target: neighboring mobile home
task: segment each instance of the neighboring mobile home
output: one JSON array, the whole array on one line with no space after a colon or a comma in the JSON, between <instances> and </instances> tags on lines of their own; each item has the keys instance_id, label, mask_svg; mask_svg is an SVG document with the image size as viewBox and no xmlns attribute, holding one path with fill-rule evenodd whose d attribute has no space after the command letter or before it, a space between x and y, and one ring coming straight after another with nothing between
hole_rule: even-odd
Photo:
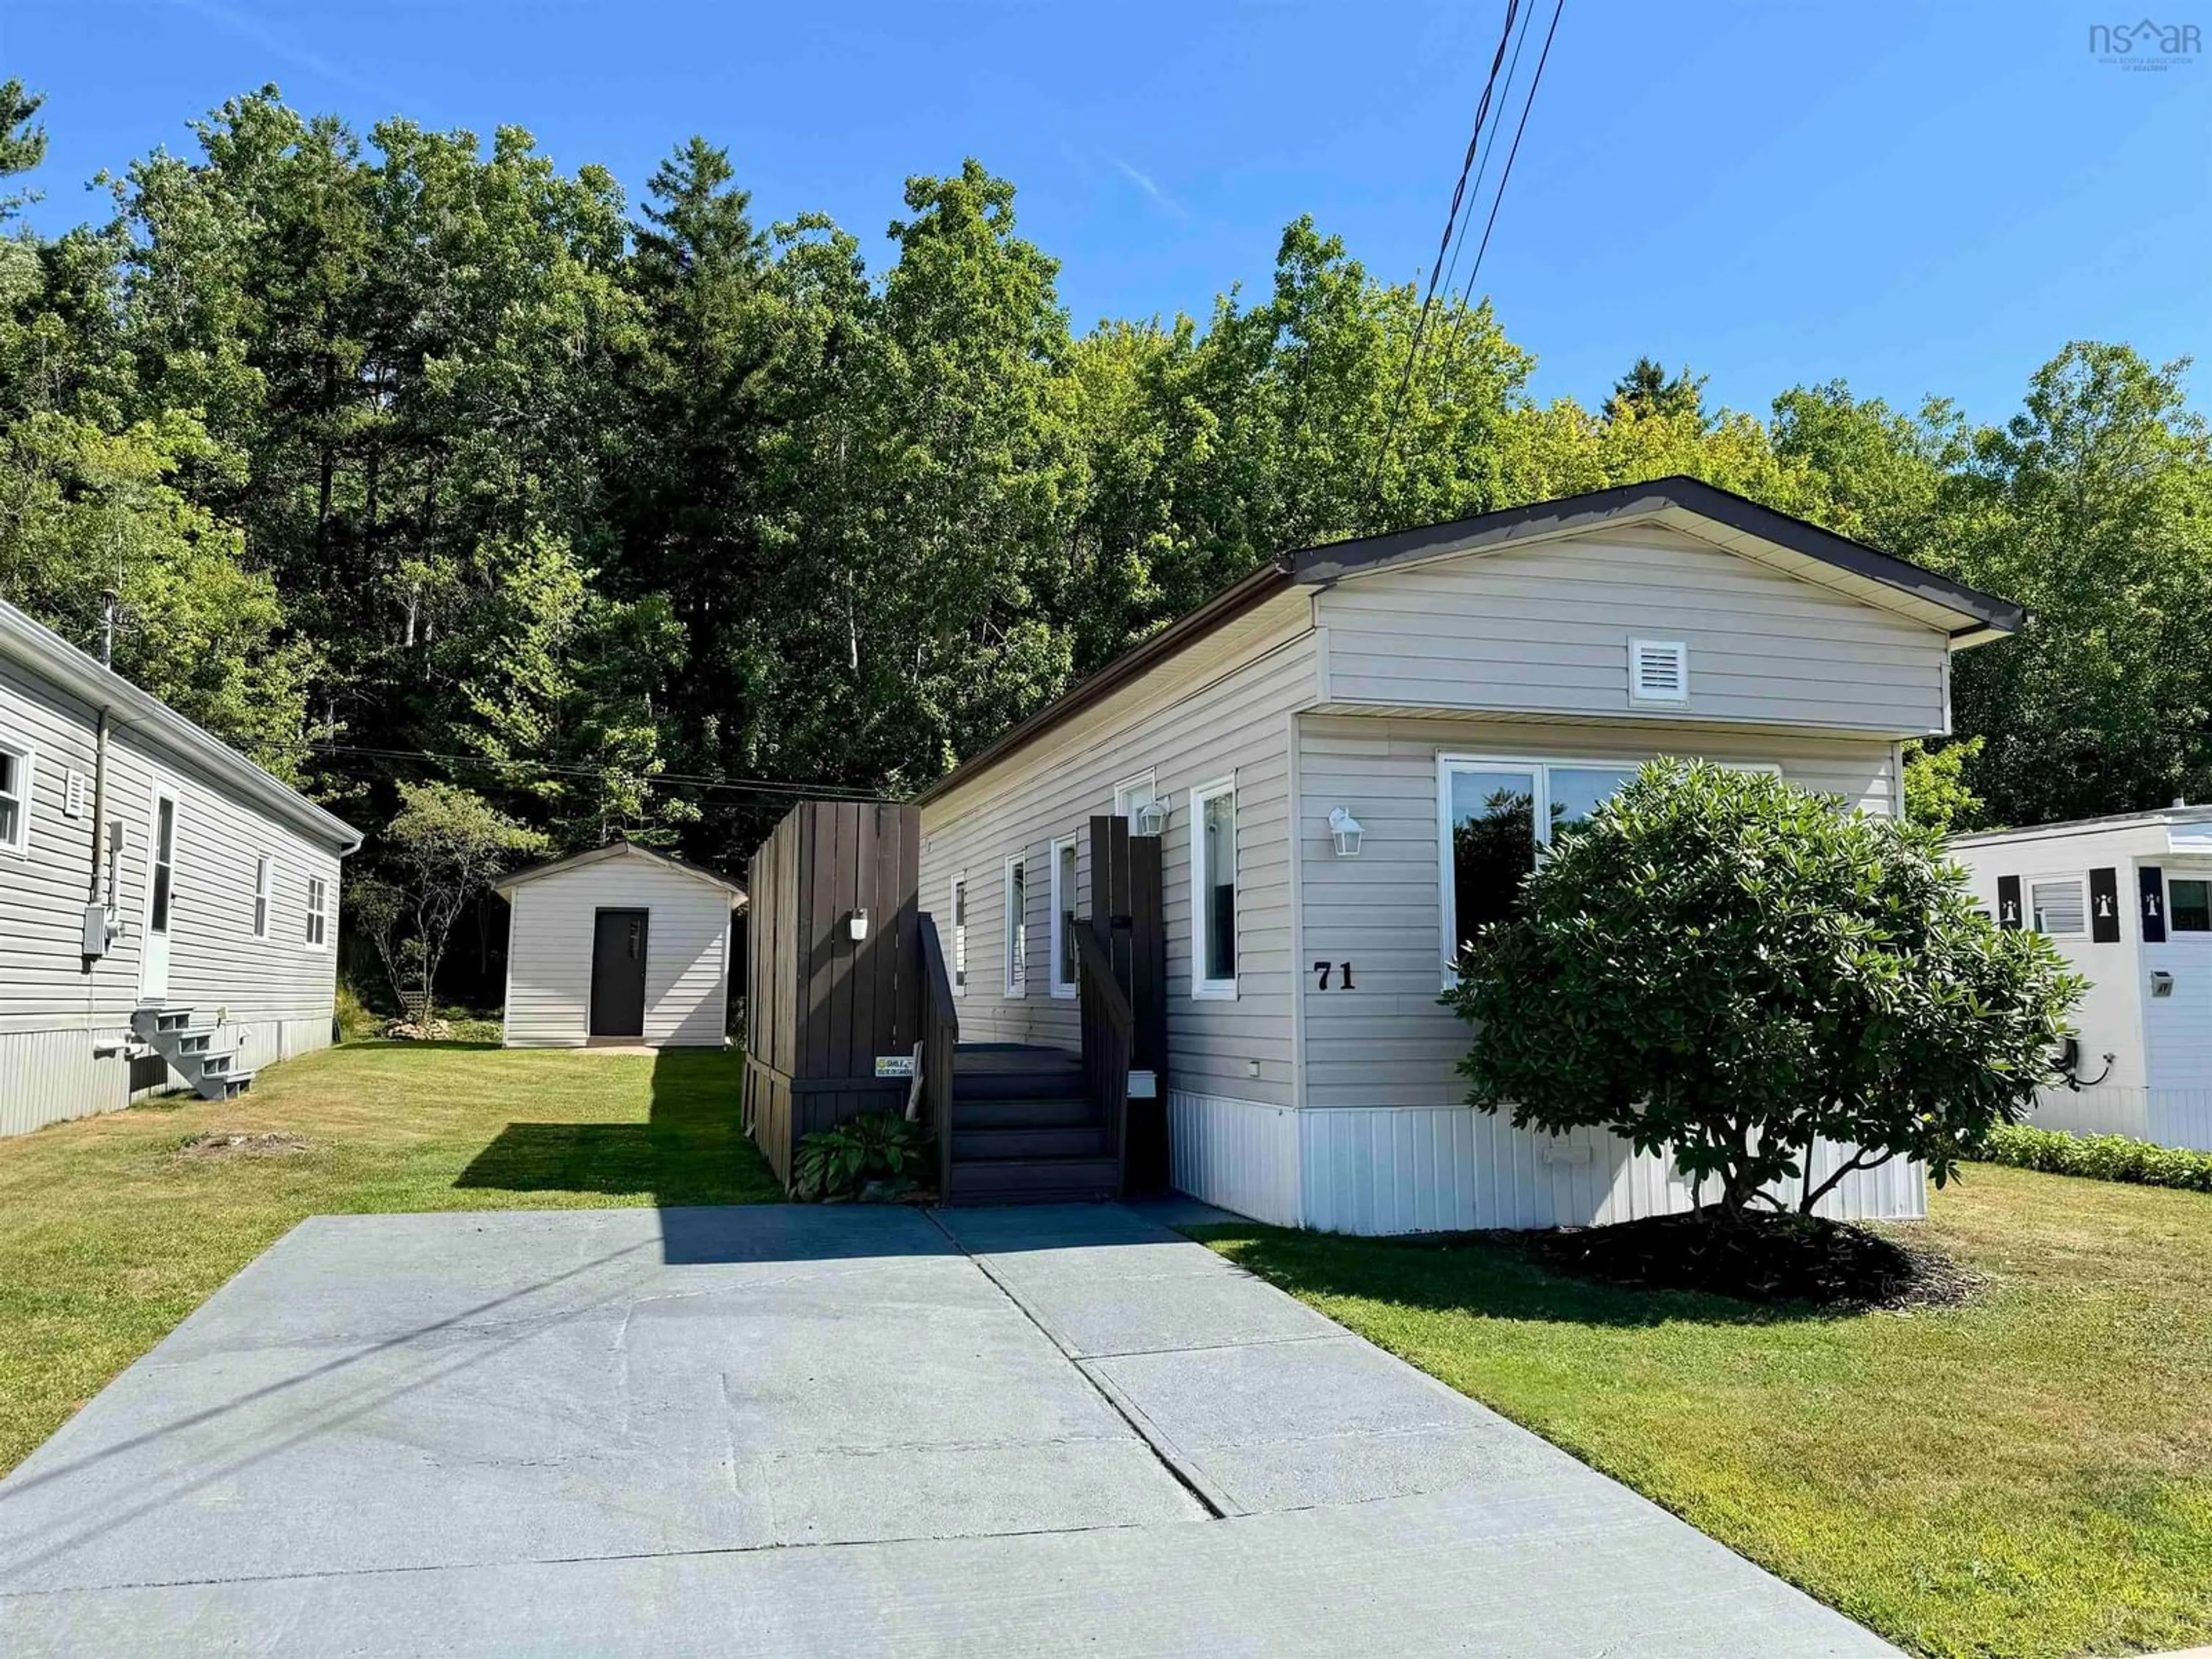
<instances>
[{"instance_id":1,"label":"neighboring mobile home","mask_svg":"<svg viewBox=\"0 0 2212 1659\"><path fill-rule=\"evenodd\" d=\"M1972 876L1977 891L2002 927L2032 927L2045 934L2091 983L2076 1015L2072 1085L2043 1091L2033 1121L2043 1127L2089 1133L2120 1133L2170 1146L2212 1151L2212 807L2177 805L2171 809L1951 838L1951 852Z\"/></svg>"},{"instance_id":2,"label":"neighboring mobile home","mask_svg":"<svg viewBox=\"0 0 2212 1659\"><path fill-rule=\"evenodd\" d=\"M593 1043L721 1047L726 1039L733 912L746 902L743 888L724 877L641 847L620 842L517 872L496 884L510 905L504 1041L507 1047L580 1047Z\"/></svg>"},{"instance_id":3,"label":"neighboring mobile home","mask_svg":"<svg viewBox=\"0 0 2212 1659\"><path fill-rule=\"evenodd\" d=\"M6 888L7 952L0 960L0 1134L119 1107L149 1089L187 1085L214 1097L238 1092L258 1066L331 1042L339 863L360 842L353 829L15 608L0 603L0 881Z\"/></svg>"},{"instance_id":4,"label":"neighboring mobile home","mask_svg":"<svg viewBox=\"0 0 2212 1659\"><path fill-rule=\"evenodd\" d=\"M1553 1140L1468 1109L1455 1067L1469 1034L1437 1000L1457 941L1508 902L1514 875L1455 860L1455 830L1492 815L1519 815L1532 864L1553 823L1589 811L1647 757L1680 754L1766 769L1877 813L1899 810L1902 741L1948 731L1950 654L2017 629L2021 609L1700 482L1673 478L1284 556L1110 665L922 793L921 895L951 963L962 1040L1079 1047L1071 925L1090 908L1086 822L1112 812L1161 837L1168 942L1168 1108L1175 1185L1259 1219L1360 1233L1601 1222L1686 1206L1692 1195L1668 1164L1591 1133ZM1923 1211L1919 1170L1898 1164L1850 1178L1830 1200L1834 1213L1893 1217Z\"/></svg>"}]
</instances>

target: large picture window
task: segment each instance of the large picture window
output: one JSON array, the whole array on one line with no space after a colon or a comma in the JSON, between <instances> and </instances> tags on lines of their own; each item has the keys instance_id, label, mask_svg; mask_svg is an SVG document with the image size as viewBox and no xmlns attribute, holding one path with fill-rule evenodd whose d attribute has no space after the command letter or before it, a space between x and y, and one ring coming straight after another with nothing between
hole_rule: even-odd
<instances>
[{"instance_id":1,"label":"large picture window","mask_svg":"<svg viewBox=\"0 0 2212 1659\"><path fill-rule=\"evenodd\" d=\"M1193 994L1200 997L1233 997L1237 993L1237 854L1236 797L1233 780L1223 780L1191 791L1192 861Z\"/></svg>"},{"instance_id":2,"label":"large picture window","mask_svg":"<svg viewBox=\"0 0 2212 1659\"><path fill-rule=\"evenodd\" d=\"M1635 775L1640 763L1498 759L1439 757L1440 848L1444 960L1448 966L1485 926L1508 917L1517 905L1521 882L1534 868L1543 849L1583 823ZM1771 765L1743 765L1737 769L1779 772Z\"/></svg>"},{"instance_id":3,"label":"large picture window","mask_svg":"<svg viewBox=\"0 0 2212 1659\"><path fill-rule=\"evenodd\" d=\"M1074 914L1079 881L1078 846L1073 840L1053 842L1051 849L1050 884L1050 923L1052 962L1051 995L1070 999L1077 994L1078 981Z\"/></svg>"},{"instance_id":4,"label":"large picture window","mask_svg":"<svg viewBox=\"0 0 2212 1659\"><path fill-rule=\"evenodd\" d=\"M1024 859L1018 855L1006 861L1004 887L1004 988L1006 996L1018 998L1026 995L1026 887Z\"/></svg>"}]
</instances>

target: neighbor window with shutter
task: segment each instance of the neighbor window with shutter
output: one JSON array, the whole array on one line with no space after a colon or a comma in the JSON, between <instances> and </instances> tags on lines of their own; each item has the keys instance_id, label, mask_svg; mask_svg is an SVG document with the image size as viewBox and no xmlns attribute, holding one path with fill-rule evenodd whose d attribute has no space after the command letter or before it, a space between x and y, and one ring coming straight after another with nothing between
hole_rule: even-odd
<instances>
[{"instance_id":1,"label":"neighbor window with shutter","mask_svg":"<svg viewBox=\"0 0 2212 1659\"><path fill-rule=\"evenodd\" d=\"M1629 643L1630 696L1632 702L1680 705L1688 701L1687 647L1684 642L1632 639Z\"/></svg>"},{"instance_id":2,"label":"neighbor window with shutter","mask_svg":"<svg viewBox=\"0 0 2212 1659\"><path fill-rule=\"evenodd\" d=\"M2035 930L2052 938L2079 936L2086 931L2087 904L2082 878L2070 877L2031 882L2029 894L2032 923Z\"/></svg>"}]
</instances>

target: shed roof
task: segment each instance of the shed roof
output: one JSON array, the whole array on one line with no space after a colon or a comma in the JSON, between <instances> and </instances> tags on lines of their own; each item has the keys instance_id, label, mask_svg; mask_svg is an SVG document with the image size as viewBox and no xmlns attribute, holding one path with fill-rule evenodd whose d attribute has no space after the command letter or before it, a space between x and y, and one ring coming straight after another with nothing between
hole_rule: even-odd
<instances>
[{"instance_id":1,"label":"shed roof","mask_svg":"<svg viewBox=\"0 0 2212 1659\"><path fill-rule=\"evenodd\" d=\"M1165 659L1289 588L1318 589L1377 571L1535 541L1558 539L1631 522L1659 522L1947 634L1954 647L1966 647L2017 631L2027 621L2026 609L1731 492L1686 476L1672 476L1431 526L1330 543L1282 554L1088 677L915 797L924 804L1007 757Z\"/></svg>"},{"instance_id":2,"label":"shed roof","mask_svg":"<svg viewBox=\"0 0 2212 1659\"><path fill-rule=\"evenodd\" d=\"M0 654L80 702L116 718L120 726L232 787L254 806L343 855L356 850L362 840L360 832L135 684L13 605L0 601Z\"/></svg>"},{"instance_id":3,"label":"shed roof","mask_svg":"<svg viewBox=\"0 0 2212 1659\"><path fill-rule=\"evenodd\" d=\"M2175 850L2212 850L2212 805L2177 803L2173 806L2008 829L1952 835L1947 840L1954 847L2002 846L2031 840L2059 839L2075 835L2092 834L2138 828L2166 828Z\"/></svg>"},{"instance_id":4,"label":"shed roof","mask_svg":"<svg viewBox=\"0 0 2212 1659\"><path fill-rule=\"evenodd\" d=\"M734 908L742 908L747 902L747 893L742 884L708 869L626 841L619 841L521 869L501 878L495 886L496 891L507 896L516 888L556 874L564 873L617 858L638 859L724 890L732 897Z\"/></svg>"}]
</instances>

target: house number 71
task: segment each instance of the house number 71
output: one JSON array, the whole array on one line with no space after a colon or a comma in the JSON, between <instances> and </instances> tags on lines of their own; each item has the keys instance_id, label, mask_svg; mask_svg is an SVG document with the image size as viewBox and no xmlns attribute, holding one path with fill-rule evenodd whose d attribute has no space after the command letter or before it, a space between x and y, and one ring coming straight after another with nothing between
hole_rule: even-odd
<instances>
[{"instance_id":1,"label":"house number 71","mask_svg":"<svg viewBox=\"0 0 2212 1659\"><path fill-rule=\"evenodd\" d=\"M1333 965L1325 960L1313 963L1313 969L1318 975L1318 988L1326 992L1333 988L1351 991L1356 988L1353 981L1352 963L1347 960ZM1340 976L1340 983L1333 987L1331 983L1332 968Z\"/></svg>"}]
</instances>

